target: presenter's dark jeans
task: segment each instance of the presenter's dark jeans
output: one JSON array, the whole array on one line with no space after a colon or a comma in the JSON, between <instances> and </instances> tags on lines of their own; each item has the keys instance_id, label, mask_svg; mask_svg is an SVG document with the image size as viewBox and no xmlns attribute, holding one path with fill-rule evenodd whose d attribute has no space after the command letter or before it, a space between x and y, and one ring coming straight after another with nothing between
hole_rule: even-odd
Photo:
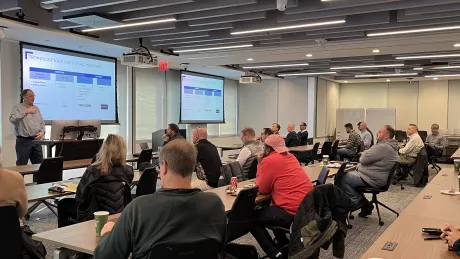
<instances>
[{"instance_id":1,"label":"presenter's dark jeans","mask_svg":"<svg viewBox=\"0 0 460 259\"><path fill-rule=\"evenodd\" d=\"M17 158L16 165L27 165L30 158L31 163L34 164L39 164L42 162L43 158L42 146L38 144L34 144L32 139L22 138L16 138L16 150Z\"/></svg>"}]
</instances>

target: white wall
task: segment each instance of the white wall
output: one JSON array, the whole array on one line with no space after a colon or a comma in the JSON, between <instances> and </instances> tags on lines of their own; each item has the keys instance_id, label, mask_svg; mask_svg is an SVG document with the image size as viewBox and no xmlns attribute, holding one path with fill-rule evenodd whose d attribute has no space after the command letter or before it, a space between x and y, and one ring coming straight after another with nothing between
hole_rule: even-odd
<instances>
[{"instance_id":1,"label":"white wall","mask_svg":"<svg viewBox=\"0 0 460 259\"><path fill-rule=\"evenodd\" d=\"M308 86L307 78L297 78L295 79L285 79L263 80L261 84L239 84L238 89L238 104L239 108L238 115L238 128L240 130L246 127L253 127L258 135L264 127L271 127L272 123L278 122L281 126L280 135L287 135L287 125L294 122L298 131L300 122L307 122L308 118L307 114Z\"/></svg>"}]
</instances>

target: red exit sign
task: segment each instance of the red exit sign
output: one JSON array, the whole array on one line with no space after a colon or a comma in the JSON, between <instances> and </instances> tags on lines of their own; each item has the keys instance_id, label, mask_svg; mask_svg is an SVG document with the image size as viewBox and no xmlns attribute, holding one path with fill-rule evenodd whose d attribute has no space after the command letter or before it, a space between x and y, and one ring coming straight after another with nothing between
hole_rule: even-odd
<instances>
[{"instance_id":1,"label":"red exit sign","mask_svg":"<svg viewBox=\"0 0 460 259\"><path fill-rule=\"evenodd\" d=\"M160 61L158 69L160 71L167 71L168 69L168 62L166 61Z\"/></svg>"}]
</instances>

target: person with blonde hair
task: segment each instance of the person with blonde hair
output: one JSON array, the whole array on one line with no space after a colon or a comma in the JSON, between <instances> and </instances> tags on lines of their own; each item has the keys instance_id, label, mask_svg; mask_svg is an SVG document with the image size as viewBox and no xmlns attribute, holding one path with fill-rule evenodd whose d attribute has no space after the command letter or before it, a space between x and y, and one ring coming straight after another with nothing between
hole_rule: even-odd
<instances>
[{"instance_id":1,"label":"person with blonde hair","mask_svg":"<svg viewBox=\"0 0 460 259\"><path fill-rule=\"evenodd\" d=\"M68 217L76 218L78 222L94 219L93 213L96 211L107 211L111 214L120 213L131 200L130 188L134 175L132 166L126 164L126 145L124 140L121 136L113 134L109 134L102 145L100 150L96 156L96 161L87 168L82 177L77 188L75 199L64 199L59 202L58 207L58 227L62 227L71 224L68 220Z\"/></svg>"}]
</instances>

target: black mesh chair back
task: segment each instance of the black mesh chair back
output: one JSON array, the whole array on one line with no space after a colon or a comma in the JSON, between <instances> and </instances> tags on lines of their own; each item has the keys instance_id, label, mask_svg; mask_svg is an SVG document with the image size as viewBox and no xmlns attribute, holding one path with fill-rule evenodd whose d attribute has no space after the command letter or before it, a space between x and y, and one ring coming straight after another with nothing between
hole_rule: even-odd
<instances>
[{"instance_id":1,"label":"black mesh chair back","mask_svg":"<svg viewBox=\"0 0 460 259\"><path fill-rule=\"evenodd\" d=\"M308 138L307 141L307 145L313 145L313 138Z\"/></svg>"},{"instance_id":2,"label":"black mesh chair back","mask_svg":"<svg viewBox=\"0 0 460 259\"><path fill-rule=\"evenodd\" d=\"M158 177L158 173L153 166L145 169L142 174L137 185L136 192L136 198L145 195L152 194L156 192L156 186Z\"/></svg>"},{"instance_id":3,"label":"black mesh chair back","mask_svg":"<svg viewBox=\"0 0 460 259\"><path fill-rule=\"evenodd\" d=\"M391 183L392 183L394 175L399 166L399 162L395 162L395 163L391 169L388 176L387 182L385 186L382 190L383 191L387 191L389 188Z\"/></svg>"},{"instance_id":4,"label":"black mesh chair back","mask_svg":"<svg viewBox=\"0 0 460 259\"><path fill-rule=\"evenodd\" d=\"M331 148L331 159L334 160L337 154L338 147L339 143L339 140L335 140Z\"/></svg>"},{"instance_id":5,"label":"black mesh chair back","mask_svg":"<svg viewBox=\"0 0 460 259\"><path fill-rule=\"evenodd\" d=\"M149 147L148 143L141 143L139 144L142 151L143 150L149 149Z\"/></svg>"},{"instance_id":6,"label":"black mesh chair back","mask_svg":"<svg viewBox=\"0 0 460 259\"><path fill-rule=\"evenodd\" d=\"M63 167L63 161L64 161L63 157L55 157L51 158L45 158L40 165L39 169L37 173L33 174L33 181L39 184L55 182L62 181Z\"/></svg>"},{"instance_id":7,"label":"black mesh chair back","mask_svg":"<svg viewBox=\"0 0 460 259\"><path fill-rule=\"evenodd\" d=\"M319 175L317 180L316 185L317 186L325 184L327 178L330 170L326 167L323 167Z\"/></svg>"},{"instance_id":8,"label":"black mesh chair back","mask_svg":"<svg viewBox=\"0 0 460 259\"><path fill-rule=\"evenodd\" d=\"M152 159L153 149L145 149L143 150L142 150L139 156L137 161L137 165L139 165L143 163L144 162L151 162Z\"/></svg>"},{"instance_id":9,"label":"black mesh chair back","mask_svg":"<svg viewBox=\"0 0 460 259\"><path fill-rule=\"evenodd\" d=\"M425 142L428 134L427 131L418 131L418 133L421 138L423 142Z\"/></svg>"},{"instance_id":10,"label":"black mesh chair back","mask_svg":"<svg viewBox=\"0 0 460 259\"><path fill-rule=\"evenodd\" d=\"M331 157L332 153L332 142L328 141L324 142L321 150L321 154L322 156L327 155L331 158L329 159L333 159L335 158Z\"/></svg>"},{"instance_id":11,"label":"black mesh chair back","mask_svg":"<svg viewBox=\"0 0 460 259\"><path fill-rule=\"evenodd\" d=\"M318 142L314 144L311 155L311 162L313 165L316 160L318 155L318 153L320 143Z\"/></svg>"},{"instance_id":12,"label":"black mesh chair back","mask_svg":"<svg viewBox=\"0 0 460 259\"><path fill-rule=\"evenodd\" d=\"M248 180L250 179L254 179L256 178L258 163L258 159L253 159L253 160L250 166L249 170L247 174Z\"/></svg>"},{"instance_id":13,"label":"black mesh chair back","mask_svg":"<svg viewBox=\"0 0 460 259\"><path fill-rule=\"evenodd\" d=\"M175 244L158 244L153 247L150 251L148 257L150 259L159 259L157 258L166 259L218 259L219 255L219 244L217 240L213 239L207 239L189 243Z\"/></svg>"},{"instance_id":14,"label":"black mesh chair back","mask_svg":"<svg viewBox=\"0 0 460 259\"><path fill-rule=\"evenodd\" d=\"M21 235L22 235L20 227L19 218L15 206L0 206L0 234L1 238L0 247L0 258L17 259L22 259L22 249L21 242L22 244Z\"/></svg>"},{"instance_id":15,"label":"black mesh chair back","mask_svg":"<svg viewBox=\"0 0 460 259\"><path fill-rule=\"evenodd\" d=\"M347 166L348 164L347 162L343 162L340 167L338 171L337 170L337 174L344 174Z\"/></svg>"},{"instance_id":16,"label":"black mesh chair back","mask_svg":"<svg viewBox=\"0 0 460 259\"><path fill-rule=\"evenodd\" d=\"M255 200L257 196L258 192L258 186L254 186L256 187L241 190L238 194L232 206L232 208L228 216L228 224L236 222L244 222L248 220L248 215L252 213L254 209L255 204Z\"/></svg>"}]
</instances>

